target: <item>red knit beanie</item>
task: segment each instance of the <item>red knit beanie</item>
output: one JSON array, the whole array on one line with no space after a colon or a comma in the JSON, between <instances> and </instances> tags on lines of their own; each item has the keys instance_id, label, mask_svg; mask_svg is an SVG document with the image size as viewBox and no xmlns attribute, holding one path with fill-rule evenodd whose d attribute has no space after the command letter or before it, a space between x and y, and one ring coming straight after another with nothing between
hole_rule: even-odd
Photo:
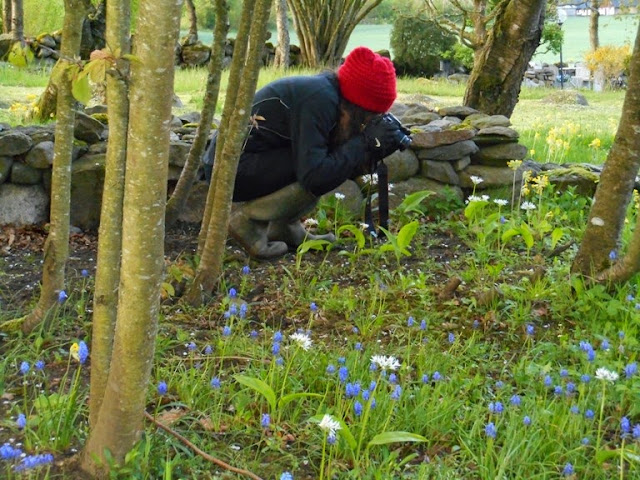
<instances>
[{"instance_id":1,"label":"red knit beanie","mask_svg":"<svg viewBox=\"0 0 640 480\"><path fill-rule=\"evenodd\" d=\"M358 47L349 53L341 67L337 71L338 79L342 96L349 101L367 110L380 113L387 112L392 105L396 98L396 76L394 67L391 61L366 47Z\"/></svg>"}]
</instances>

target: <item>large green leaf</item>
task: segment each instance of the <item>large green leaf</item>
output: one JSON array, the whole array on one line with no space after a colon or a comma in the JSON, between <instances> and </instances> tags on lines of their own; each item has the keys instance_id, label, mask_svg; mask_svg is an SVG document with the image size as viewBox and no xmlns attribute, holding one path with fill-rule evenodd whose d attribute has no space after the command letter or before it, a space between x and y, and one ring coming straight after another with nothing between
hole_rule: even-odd
<instances>
[{"instance_id":1,"label":"large green leaf","mask_svg":"<svg viewBox=\"0 0 640 480\"><path fill-rule=\"evenodd\" d=\"M339 237L343 231L350 232L354 237L357 245L359 249L364 248L366 242L365 237L363 233L359 228L351 224L341 226L337 231Z\"/></svg>"},{"instance_id":2,"label":"large green leaf","mask_svg":"<svg viewBox=\"0 0 640 480\"><path fill-rule=\"evenodd\" d=\"M237 382L254 390L263 395L269 404L272 412L276 410L276 397L275 393L271 387L263 381L259 379L252 377L241 375L235 375L234 377Z\"/></svg>"},{"instance_id":3,"label":"large green leaf","mask_svg":"<svg viewBox=\"0 0 640 480\"><path fill-rule=\"evenodd\" d=\"M87 105L91 98L91 88L89 83L89 79L87 75L77 75L72 81L72 93L74 98L82 104Z\"/></svg>"},{"instance_id":4,"label":"large green leaf","mask_svg":"<svg viewBox=\"0 0 640 480\"><path fill-rule=\"evenodd\" d=\"M410 244L413 238L418 230L419 225L418 221L415 220L403 226L400 230L397 237L398 241L398 245L406 256L410 254L406 249Z\"/></svg>"},{"instance_id":5,"label":"large green leaf","mask_svg":"<svg viewBox=\"0 0 640 480\"><path fill-rule=\"evenodd\" d=\"M368 443L367 448L376 445L383 445L391 443L404 442L424 442L428 439L420 435L408 432L400 431L394 431L390 432L384 432L377 435Z\"/></svg>"},{"instance_id":6,"label":"large green leaf","mask_svg":"<svg viewBox=\"0 0 640 480\"><path fill-rule=\"evenodd\" d=\"M420 205L425 198L434 194L434 192L427 190L421 190L406 196L399 206L395 208L399 211L406 212L406 213L413 212L422 213L422 208L421 210Z\"/></svg>"},{"instance_id":7,"label":"large green leaf","mask_svg":"<svg viewBox=\"0 0 640 480\"><path fill-rule=\"evenodd\" d=\"M619 458L621 454L620 449L616 449L612 450L599 450L596 455L596 460L598 463L602 463L613 458ZM623 450L622 454L626 461L640 463L640 455L628 450Z\"/></svg>"}]
</instances>

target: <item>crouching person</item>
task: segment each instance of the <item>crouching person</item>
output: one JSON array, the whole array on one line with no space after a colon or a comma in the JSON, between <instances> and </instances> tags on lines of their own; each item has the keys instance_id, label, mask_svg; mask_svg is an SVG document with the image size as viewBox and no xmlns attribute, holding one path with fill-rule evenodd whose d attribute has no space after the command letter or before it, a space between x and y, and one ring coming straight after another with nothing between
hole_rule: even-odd
<instances>
[{"instance_id":1,"label":"crouching person","mask_svg":"<svg viewBox=\"0 0 640 480\"><path fill-rule=\"evenodd\" d=\"M306 239L336 240L332 234L315 236L307 233L300 219L315 207L320 196L336 188L346 180L362 174L370 158L381 159L398 149L397 127L376 120L391 107L396 97L396 76L392 62L365 47L358 47L349 54L337 72L327 72L316 75L281 78L265 86L256 93L251 112L254 122L238 165L233 198L234 206L228 231L252 257L267 259L283 255L290 249L295 249ZM206 163L213 164L212 151Z\"/></svg>"}]
</instances>

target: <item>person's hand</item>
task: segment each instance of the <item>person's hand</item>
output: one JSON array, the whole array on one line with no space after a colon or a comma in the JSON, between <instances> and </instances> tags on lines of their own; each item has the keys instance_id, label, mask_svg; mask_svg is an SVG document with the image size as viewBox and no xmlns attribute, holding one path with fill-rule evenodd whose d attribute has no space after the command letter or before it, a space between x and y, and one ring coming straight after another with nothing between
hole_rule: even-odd
<instances>
[{"instance_id":1,"label":"person's hand","mask_svg":"<svg viewBox=\"0 0 640 480\"><path fill-rule=\"evenodd\" d=\"M400 148L399 133L398 127L392 122L386 121L383 116L377 116L370 121L365 127L363 132L365 139L367 150L374 160L378 161L388 156Z\"/></svg>"}]
</instances>

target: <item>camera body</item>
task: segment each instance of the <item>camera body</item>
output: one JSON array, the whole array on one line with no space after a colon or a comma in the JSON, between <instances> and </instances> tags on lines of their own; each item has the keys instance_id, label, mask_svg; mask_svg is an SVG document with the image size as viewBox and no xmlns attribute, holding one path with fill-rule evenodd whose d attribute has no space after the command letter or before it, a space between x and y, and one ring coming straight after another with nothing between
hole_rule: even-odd
<instances>
[{"instance_id":1,"label":"camera body","mask_svg":"<svg viewBox=\"0 0 640 480\"><path fill-rule=\"evenodd\" d=\"M395 136L399 146L398 149L402 151L409 147L412 142L410 135L410 130L403 126L401 122L391 113L386 113L382 115L382 120L383 122L391 124L396 127Z\"/></svg>"}]
</instances>

